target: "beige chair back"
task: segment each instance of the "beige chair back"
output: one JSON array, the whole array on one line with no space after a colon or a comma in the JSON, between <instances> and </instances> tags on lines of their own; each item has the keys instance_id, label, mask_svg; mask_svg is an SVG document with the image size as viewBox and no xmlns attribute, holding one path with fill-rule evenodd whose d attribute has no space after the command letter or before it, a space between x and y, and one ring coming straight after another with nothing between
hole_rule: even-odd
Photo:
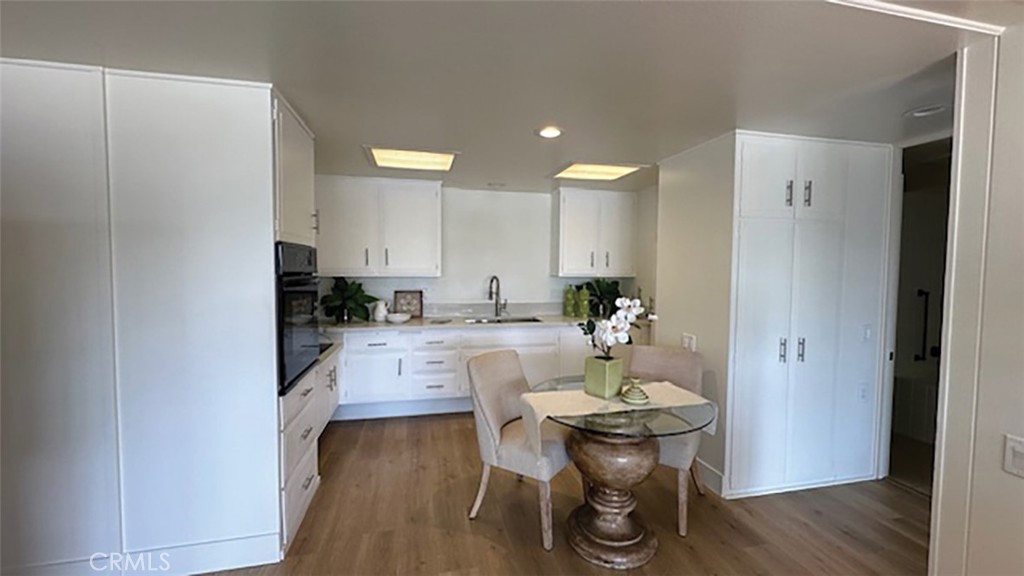
<instances>
[{"instance_id":1,"label":"beige chair back","mask_svg":"<svg viewBox=\"0 0 1024 576\"><path fill-rule=\"evenodd\" d=\"M647 380L666 380L674 384L702 396L702 380L703 372L702 357L697 353L681 347L670 347L633 345L629 372L632 376Z\"/></svg>"},{"instance_id":2,"label":"beige chair back","mask_svg":"<svg viewBox=\"0 0 1024 576\"><path fill-rule=\"evenodd\" d=\"M529 385L522 370L517 351L512 350L499 350L478 355L468 360L468 371L476 421L477 435L482 460L487 464L496 465L498 447L501 437L501 429L510 422L521 417L520 398L521 394L529 391Z\"/></svg>"}]
</instances>

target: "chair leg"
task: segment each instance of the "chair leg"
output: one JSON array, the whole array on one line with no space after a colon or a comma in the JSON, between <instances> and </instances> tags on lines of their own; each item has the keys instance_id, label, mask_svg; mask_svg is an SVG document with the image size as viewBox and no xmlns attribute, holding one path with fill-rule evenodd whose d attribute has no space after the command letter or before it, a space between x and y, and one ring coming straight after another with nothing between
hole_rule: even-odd
<instances>
[{"instance_id":1,"label":"chair leg","mask_svg":"<svg viewBox=\"0 0 1024 576\"><path fill-rule=\"evenodd\" d=\"M542 541L544 549L548 551L553 550L552 504L551 506L551 490L549 482L538 482L539 486L539 497L542 535Z\"/></svg>"},{"instance_id":2,"label":"chair leg","mask_svg":"<svg viewBox=\"0 0 1024 576\"><path fill-rule=\"evenodd\" d=\"M678 534L684 537L687 535L688 523L688 513L687 509L689 473L685 470L678 470L677 478L678 490L677 496Z\"/></svg>"},{"instance_id":3,"label":"chair leg","mask_svg":"<svg viewBox=\"0 0 1024 576\"><path fill-rule=\"evenodd\" d=\"M476 518L486 492L488 485L491 468L489 464L484 464L478 492L473 505L469 513L469 519L474 519Z\"/></svg>"}]
</instances>

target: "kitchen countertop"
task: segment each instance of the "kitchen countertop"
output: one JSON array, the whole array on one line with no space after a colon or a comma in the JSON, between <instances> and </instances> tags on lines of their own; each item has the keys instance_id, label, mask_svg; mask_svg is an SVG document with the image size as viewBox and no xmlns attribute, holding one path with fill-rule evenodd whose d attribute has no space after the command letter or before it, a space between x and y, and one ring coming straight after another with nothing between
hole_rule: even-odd
<instances>
[{"instance_id":1,"label":"kitchen countertop","mask_svg":"<svg viewBox=\"0 0 1024 576\"><path fill-rule=\"evenodd\" d=\"M354 322L347 324L320 324L321 332L345 333L349 332L395 330L475 329L494 328L506 329L511 328L552 328L573 327L584 321L584 319L562 316L536 316L541 322L495 323L466 323L464 317L440 318L415 318L401 324L370 322ZM650 322L646 319L639 319L637 325L643 326ZM451 320L446 323L431 323L437 320Z\"/></svg>"}]
</instances>

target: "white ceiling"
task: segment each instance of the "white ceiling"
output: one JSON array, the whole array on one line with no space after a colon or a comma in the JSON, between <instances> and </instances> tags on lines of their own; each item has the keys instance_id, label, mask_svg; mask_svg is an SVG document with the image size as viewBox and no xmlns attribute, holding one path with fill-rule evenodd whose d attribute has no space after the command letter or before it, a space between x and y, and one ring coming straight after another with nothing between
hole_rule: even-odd
<instances>
[{"instance_id":1,"label":"white ceiling","mask_svg":"<svg viewBox=\"0 0 1024 576\"><path fill-rule=\"evenodd\" d=\"M818 2L504 2L222 3L197 2L0 3L0 52L4 56L98 64L106 66L274 82L317 134L317 172L356 175L410 175L371 168L362 149L363 144L462 151L445 183L463 187L486 187L490 182L511 190L550 190L550 176L571 161L653 163L735 127L831 133L856 126L860 138L903 137L902 111L936 89L933 82L919 89L899 81L922 70L934 76L942 66L925 69L954 52L959 38L956 30ZM615 183L616 188L637 189L652 182L653 168ZM549 122L562 126L566 134L554 141L541 140L532 131ZM842 103L848 117L837 123L819 121ZM883 93L904 101L876 105ZM947 64L941 94L951 94ZM864 97L876 103L857 108Z\"/></svg>"}]
</instances>

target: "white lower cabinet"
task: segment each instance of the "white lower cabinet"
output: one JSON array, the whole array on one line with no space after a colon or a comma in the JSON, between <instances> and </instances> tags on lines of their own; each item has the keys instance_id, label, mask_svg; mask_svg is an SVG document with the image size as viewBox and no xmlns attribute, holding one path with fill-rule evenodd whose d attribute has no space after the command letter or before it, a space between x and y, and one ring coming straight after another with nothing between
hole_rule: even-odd
<instances>
[{"instance_id":1,"label":"white lower cabinet","mask_svg":"<svg viewBox=\"0 0 1024 576\"><path fill-rule=\"evenodd\" d=\"M287 550L294 541L296 533L312 500L320 481L318 469L318 450L315 440L301 458L283 486L282 493L283 550Z\"/></svg>"},{"instance_id":2,"label":"white lower cabinet","mask_svg":"<svg viewBox=\"0 0 1024 576\"><path fill-rule=\"evenodd\" d=\"M343 335L344 342L340 370L341 405L420 400L467 398L470 394L466 365L469 359L485 352L512 348L518 352L527 379L532 385L561 375L582 373L584 350L573 350L571 357L578 360L577 367L564 371L559 347L563 332L580 333L578 328L560 325L529 328L509 328L433 329L418 331L349 332Z\"/></svg>"}]
</instances>

